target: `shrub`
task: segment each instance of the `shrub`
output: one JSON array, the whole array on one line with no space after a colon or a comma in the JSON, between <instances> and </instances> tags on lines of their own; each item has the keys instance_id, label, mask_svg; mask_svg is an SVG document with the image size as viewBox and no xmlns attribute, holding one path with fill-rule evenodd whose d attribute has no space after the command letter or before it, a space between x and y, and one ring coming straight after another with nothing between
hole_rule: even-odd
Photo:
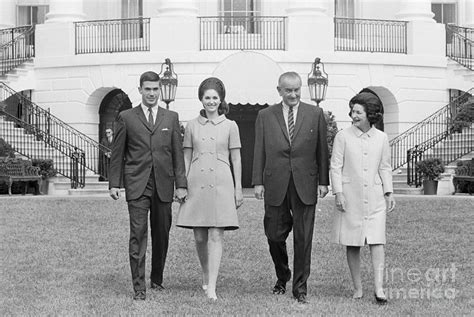
<instances>
[{"instance_id":1,"label":"shrub","mask_svg":"<svg viewBox=\"0 0 474 317\"><path fill-rule=\"evenodd\" d=\"M335 120L335 116L333 115L331 111L325 111L324 114L326 119L327 127L327 141L329 149L329 158L331 157L332 153L332 149L335 137L338 131L337 124Z\"/></svg>"},{"instance_id":2,"label":"shrub","mask_svg":"<svg viewBox=\"0 0 474 317\"><path fill-rule=\"evenodd\" d=\"M0 157L8 157L12 158L15 157L14 151L11 145L8 143L2 138L0 138Z\"/></svg>"},{"instance_id":3,"label":"shrub","mask_svg":"<svg viewBox=\"0 0 474 317\"><path fill-rule=\"evenodd\" d=\"M474 121L474 104L469 104L456 114L456 115L453 120L452 131L454 132L458 132L458 133L462 132L462 129L471 126L473 121Z\"/></svg>"},{"instance_id":4,"label":"shrub","mask_svg":"<svg viewBox=\"0 0 474 317\"><path fill-rule=\"evenodd\" d=\"M444 171L444 165L441 160L440 158L430 158L418 162L416 163L416 167L417 171L422 175L423 180L437 180Z\"/></svg>"},{"instance_id":5,"label":"shrub","mask_svg":"<svg viewBox=\"0 0 474 317\"><path fill-rule=\"evenodd\" d=\"M38 166L40 169L40 173L42 177L42 179L45 179L50 178L56 176L58 172L54 167L54 165L53 160L49 159L33 159L32 161L32 165L34 166Z\"/></svg>"}]
</instances>

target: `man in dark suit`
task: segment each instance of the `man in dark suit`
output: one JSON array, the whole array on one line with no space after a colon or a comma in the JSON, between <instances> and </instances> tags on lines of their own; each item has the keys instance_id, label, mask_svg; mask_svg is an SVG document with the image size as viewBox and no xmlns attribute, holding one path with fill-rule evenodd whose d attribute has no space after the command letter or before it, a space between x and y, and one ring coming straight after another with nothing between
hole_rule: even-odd
<instances>
[{"instance_id":1,"label":"man in dark suit","mask_svg":"<svg viewBox=\"0 0 474 317\"><path fill-rule=\"evenodd\" d=\"M139 91L142 96L142 103L138 106L120 113L117 120L111 159L109 180L110 196L115 200L119 198L119 189L122 176L128 205L130 225L129 253L134 292L134 299L145 300L146 296L145 275L145 257L147 244L148 214L150 209L150 221L152 245L151 289L162 290L163 272L168 248L169 232L172 220L171 205L176 184L176 196L179 201L185 199L187 192L187 186L181 136L177 113L158 107L159 89L159 76L154 72L146 72L141 75Z\"/></svg>"},{"instance_id":2,"label":"man in dark suit","mask_svg":"<svg viewBox=\"0 0 474 317\"><path fill-rule=\"evenodd\" d=\"M329 165L326 121L321 108L300 102L301 87L302 83L299 75L294 72L287 72L280 76L277 89L283 101L260 111L257 117L252 181L257 199L264 199L265 205L264 228L278 279L273 289L273 294L285 294L286 284L291 277L286 246L286 240L292 228L294 237L294 259L293 296L301 303L307 303L307 282L310 272L311 251L317 196L323 197L328 193L329 177Z\"/></svg>"}]
</instances>

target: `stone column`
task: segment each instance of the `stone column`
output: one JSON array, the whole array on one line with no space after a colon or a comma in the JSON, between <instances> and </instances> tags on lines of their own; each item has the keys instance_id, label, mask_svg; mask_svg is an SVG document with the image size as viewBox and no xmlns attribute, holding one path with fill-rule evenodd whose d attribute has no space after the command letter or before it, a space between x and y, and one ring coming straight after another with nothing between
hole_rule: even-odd
<instances>
[{"instance_id":1,"label":"stone column","mask_svg":"<svg viewBox=\"0 0 474 317\"><path fill-rule=\"evenodd\" d=\"M49 12L46 16L46 23L67 22L82 21L85 19L85 15L83 11L83 0L49 0Z\"/></svg>"},{"instance_id":2,"label":"stone column","mask_svg":"<svg viewBox=\"0 0 474 317\"><path fill-rule=\"evenodd\" d=\"M15 27L16 7L16 0L2 0L1 2L0 17L0 29L9 28Z\"/></svg>"},{"instance_id":3,"label":"stone column","mask_svg":"<svg viewBox=\"0 0 474 317\"><path fill-rule=\"evenodd\" d=\"M161 4L159 8L157 17L151 19L151 46L151 51L171 51L175 52L186 51L199 51L199 28L197 16L198 10L196 0L161 0ZM165 57L169 57L173 62L173 56L163 56L163 62Z\"/></svg>"},{"instance_id":4,"label":"stone column","mask_svg":"<svg viewBox=\"0 0 474 317\"><path fill-rule=\"evenodd\" d=\"M474 28L474 0L466 0L465 3L465 21L464 25L465 27Z\"/></svg>"},{"instance_id":5,"label":"stone column","mask_svg":"<svg viewBox=\"0 0 474 317\"><path fill-rule=\"evenodd\" d=\"M445 56L445 28L444 24L439 24L433 19L434 15L431 11L431 0L401 0L400 5L400 10L396 16L399 20L407 21L407 51L409 55L425 55L436 56L442 58Z\"/></svg>"},{"instance_id":6,"label":"stone column","mask_svg":"<svg viewBox=\"0 0 474 317\"><path fill-rule=\"evenodd\" d=\"M422 21L430 23L434 23L437 22L433 19L434 15L431 11L431 0L401 0L400 5L400 10L397 15L398 20L411 21Z\"/></svg>"},{"instance_id":7,"label":"stone column","mask_svg":"<svg viewBox=\"0 0 474 317\"><path fill-rule=\"evenodd\" d=\"M292 0L288 2L287 14L288 16L288 43L287 47L289 51L293 51L314 52L320 54L320 52L332 52L334 49L334 25L333 20L327 13L326 1L322 0Z\"/></svg>"}]
</instances>

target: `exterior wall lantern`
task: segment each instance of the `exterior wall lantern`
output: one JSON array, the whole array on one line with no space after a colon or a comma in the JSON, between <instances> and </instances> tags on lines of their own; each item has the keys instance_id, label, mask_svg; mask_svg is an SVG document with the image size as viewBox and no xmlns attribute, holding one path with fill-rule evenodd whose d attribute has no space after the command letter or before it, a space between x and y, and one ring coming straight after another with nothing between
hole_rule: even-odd
<instances>
[{"instance_id":1,"label":"exterior wall lantern","mask_svg":"<svg viewBox=\"0 0 474 317\"><path fill-rule=\"evenodd\" d=\"M166 58L164 63L161 66L161 71L159 75L160 77L160 84L161 100L166 103L166 109L169 109L169 103L175 100L176 93L178 82L178 77L176 73L174 73L173 66L169 58ZM164 66L166 68L164 71Z\"/></svg>"},{"instance_id":2,"label":"exterior wall lantern","mask_svg":"<svg viewBox=\"0 0 474 317\"><path fill-rule=\"evenodd\" d=\"M319 107L319 103L325 99L326 91L328 84L328 75L324 69L324 65L319 57L317 57L312 65L312 69L308 76L308 88L309 86L311 100L315 101ZM322 67L322 72L320 69L320 64Z\"/></svg>"}]
</instances>

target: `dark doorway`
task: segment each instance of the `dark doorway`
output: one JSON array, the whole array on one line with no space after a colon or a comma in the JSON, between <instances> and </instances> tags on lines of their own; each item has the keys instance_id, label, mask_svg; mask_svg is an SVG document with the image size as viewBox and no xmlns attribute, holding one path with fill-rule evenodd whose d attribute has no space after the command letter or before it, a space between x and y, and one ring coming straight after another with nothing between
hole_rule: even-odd
<instances>
[{"instance_id":1,"label":"dark doorway","mask_svg":"<svg viewBox=\"0 0 474 317\"><path fill-rule=\"evenodd\" d=\"M242 166L242 187L247 188L252 187L252 173L255 136L255 123L258 112L263 109L269 106L268 104L261 105L259 104L229 104L230 110L227 116L230 120L235 120L239 128L241 144L242 146L241 150Z\"/></svg>"},{"instance_id":2,"label":"dark doorway","mask_svg":"<svg viewBox=\"0 0 474 317\"><path fill-rule=\"evenodd\" d=\"M106 129L111 129L114 131L116 119L119 113L124 110L132 108L132 104L127 95L121 89L115 89L107 94L102 101L99 110L100 119L99 126L99 140L101 144L110 148L111 146L107 140L107 136L105 133ZM110 158L110 152L106 152L99 155L99 166L100 180L107 180L109 162Z\"/></svg>"}]
</instances>

